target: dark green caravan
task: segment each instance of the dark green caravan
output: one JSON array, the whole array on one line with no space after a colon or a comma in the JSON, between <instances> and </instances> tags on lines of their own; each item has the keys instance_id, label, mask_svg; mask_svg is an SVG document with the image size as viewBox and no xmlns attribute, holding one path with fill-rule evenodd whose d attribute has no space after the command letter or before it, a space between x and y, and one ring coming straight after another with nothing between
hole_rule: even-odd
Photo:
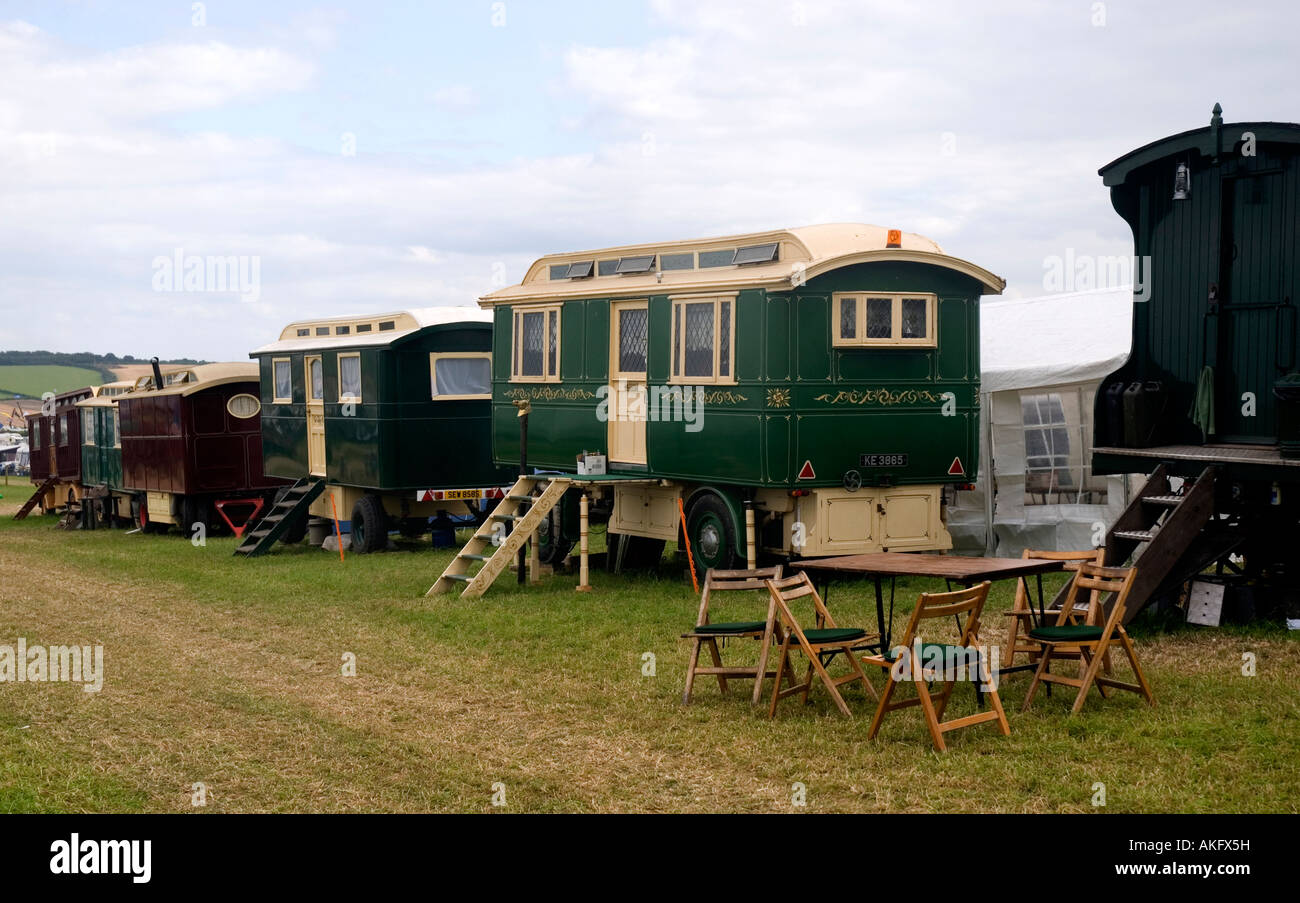
<instances>
[{"instance_id":1,"label":"dark green caravan","mask_svg":"<svg viewBox=\"0 0 1300 903\"><path fill-rule=\"evenodd\" d=\"M1300 349L1295 302L1300 291L1300 124L1266 121L1226 123L1216 103L1209 125L1163 138L1121 156L1099 170L1114 207L1132 230L1136 266L1131 355L1126 364L1102 381L1096 405L1094 473L1151 473L1134 510L1124 513L1108 541L1108 563L1117 566L1136 551L1139 571L1128 610L1135 613L1145 601L1185 597L1187 582L1208 567L1251 580L1249 609L1289 598L1294 617L1300 617L1300 569L1294 564L1293 542L1300 533ZM1214 591L1216 618L1234 608L1233 592ZM1172 495L1170 478L1186 480Z\"/></svg>"},{"instance_id":2,"label":"dark green caravan","mask_svg":"<svg viewBox=\"0 0 1300 903\"><path fill-rule=\"evenodd\" d=\"M323 483L323 491L311 501L308 514L323 521L338 517L351 532L353 552L368 552L386 547L389 529L401 529L410 536L426 532L428 518L441 512L464 514L483 497L499 497L511 473L492 464L490 437L491 317L474 307L436 307L387 313L300 321L285 326L278 340L250 353L259 363L264 465L267 474L298 481Z\"/></svg>"},{"instance_id":3,"label":"dark green caravan","mask_svg":"<svg viewBox=\"0 0 1300 903\"><path fill-rule=\"evenodd\" d=\"M760 549L785 556L819 556L891 550L942 550L952 545L944 523L944 488L970 482L978 468L979 300L1002 291L1003 280L975 264L946 255L935 242L916 234L862 224L832 224L698 240L673 241L545 256L532 264L522 282L484 296L480 303L493 311L493 455L500 464L519 464L518 405L528 404L527 465L573 473L578 455L604 454L608 479L596 502L607 507L611 535L643 538L650 550L678 537L681 504L697 567L724 567L747 560L744 507L753 506ZM573 518L564 513L543 529L543 550L557 525L568 548Z\"/></svg>"},{"instance_id":4,"label":"dark green caravan","mask_svg":"<svg viewBox=\"0 0 1300 903\"><path fill-rule=\"evenodd\" d=\"M118 402L120 396L130 391L135 384L131 381L120 381L96 387L94 396L76 404L81 412L81 476L83 503L83 526L94 529L100 523L112 524L118 514L117 503L131 496L123 490L122 452Z\"/></svg>"}]
</instances>

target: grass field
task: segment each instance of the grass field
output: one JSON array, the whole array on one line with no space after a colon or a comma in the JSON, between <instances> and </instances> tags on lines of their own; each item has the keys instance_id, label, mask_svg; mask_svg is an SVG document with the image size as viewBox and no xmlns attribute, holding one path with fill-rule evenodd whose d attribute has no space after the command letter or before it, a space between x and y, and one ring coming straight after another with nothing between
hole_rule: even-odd
<instances>
[{"instance_id":1,"label":"grass field","mask_svg":"<svg viewBox=\"0 0 1300 903\"><path fill-rule=\"evenodd\" d=\"M86 368L56 365L0 365L0 398L9 398L19 396L30 398L40 398L44 392L60 393L74 389L102 383L104 378L98 371Z\"/></svg>"},{"instance_id":2,"label":"grass field","mask_svg":"<svg viewBox=\"0 0 1300 903\"><path fill-rule=\"evenodd\" d=\"M104 689L91 694L70 683L0 683L0 811L191 811L195 783L206 785L206 811L492 811L493 784L503 784L507 812L681 811L1044 811L1181 812L1296 811L1300 797L1300 642L1277 627L1223 630L1134 631L1157 700L1155 709L1128 693L1090 701L1081 716L1069 717L1070 693L1040 696L1030 713L1019 712L1029 675L1010 675L1001 686L1013 733L1005 738L988 725L957 732L946 755L935 753L916 709L893 714L875 742L865 739L872 707L860 691L850 691L853 720L842 719L819 689L806 709L789 699L773 722L751 707L745 687L723 699L715 682L700 680L693 706L680 705L687 648L677 635L694 622L696 598L685 579L594 575L595 593L575 594L571 576L519 591L508 576L478 601L422 596L450 555L418 547L345 560L304 546L251 561L233 561L229 537L197 548L183 537L59 530L51 516L14 523L9 516L29 491L14 481L0 503L0 563L8 580L0 620L0 644L103 644ZM842 623L872 622L866 587L833 592L831 606ZM1001 585L989 605L986 639L999 638L1010 589ZM900 580L898 630L910 596L933 583ZM954 712L974 711L972 693L958 692ZM792 807L793 784L806 786L806 809ZM1241 673L1245 651L1256 655L1256 677ZM356 677L341 674L345 652L356 656ZM1105 809L1092 806L1097 781L1105 784ZM655 655L655 676L643 674L645 653ZM753 643L729 647L725 653L752 653Z\"/></svg>"}]
</instances>

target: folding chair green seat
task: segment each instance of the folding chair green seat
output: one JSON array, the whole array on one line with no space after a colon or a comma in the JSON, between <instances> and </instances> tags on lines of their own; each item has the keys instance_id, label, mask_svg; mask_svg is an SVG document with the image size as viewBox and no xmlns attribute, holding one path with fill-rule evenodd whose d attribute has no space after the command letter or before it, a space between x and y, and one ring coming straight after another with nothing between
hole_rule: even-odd
<instances>
[{"instance_id":1,"label":"folding chair green seat","mask_svg":"<svg viewBox=\"0 0 1300 903\"><path fill-rule=\"evenodd\" d=\"M766 619L710 623L710 607L716 593L761 591L766 598L766 579L780 579L782 572L781 566L747 570L709 570L706 575L695 627L680 636L692 643L683 696L683 705L691 702L696 675L711 675L716 677L723 696L728 692L727 679L754 679L752 703L757 704L761 698L763 680L775 674L767 669L768 654L773 642L781 642L780 626L776 624L775 608L770 599L766 599ZM723 664L719 644L737 638L749 638L761 642L758 666L728 666ZM713 666L701 666L698 661L703 647L709 650Z\"/></svg>"},{"instance_id":2,"label":"folding chair green seat","mask_svg":"<svg viewBox=\"0 0 1300 903\"><path fill-rule=\"evenodd\" d=\"M1155 704L1153 693L1139 665L1134 645L1123 625L1128 599L1136 574L1136 568L1110 568L1084 563L1079 568L1056 624L1030 630L1027 637L1041 647L1039 663L1022 708L1028 710L1041 683L1061 684L1078 689L1072 708L1072 714L1080 711L1092 686L1106 699L1106 688L1121 689L1139 694L1151 705ZM1079 651L1080 670L1077 677L1050 673L1050 666L1057 648L1063 646ZM1119 681L1109 674L1098 673L1104 668L1109 672L1108 653L1113 645L1128 658L1135 682ZM1088 624L1067 624L1068 613L1072 611L1081 590L1092 590L1094 600L1090 606ZM1105 617L1102 595L1114 593L1109 613Z\"/></svg>"},{"instance_id":3,"label":"folding chair green seat","mask_svg":"<svg viewBox=\"0 0 1300 903\"><path fill-rule=\"evenodd\" d=\"M862 662L887 670L889 677L885 691L881 696L868 733L868 739L876 738L886 713L904 708L920 707L933 744L939 752L946 751L945 732L993 721L1002 735L1009 735L1010 731L995 683L981 688L992 708L972 715L944 720L944 715L958 678L969 676L982 680L990 668L979 645L978 626L991 583L986 581L976 586L945 593L922 593L901 640L896 647L908 650L909 658L918 646L921 660L909 662L910 674L896 672L896 662L904 656L889 648L880 654L864 657ZM945 622L950 617L955 619L960 633L956 643L925 642L919 635L922 621ZM904 682L913 684L916 696L894 701L895 692ZM930 682L943 682L938 694L931 694ZM965 625L961 624L961 614L966 614Z\"/></svg>"}]
</instances>

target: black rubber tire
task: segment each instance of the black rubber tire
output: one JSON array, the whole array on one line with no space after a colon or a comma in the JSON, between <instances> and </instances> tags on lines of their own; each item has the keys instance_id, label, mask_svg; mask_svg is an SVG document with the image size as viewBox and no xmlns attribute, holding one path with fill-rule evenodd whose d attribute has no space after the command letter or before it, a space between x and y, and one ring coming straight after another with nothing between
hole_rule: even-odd
<instances>
[{"instance_id":1,"label":"black rubber tire","mask_svg":"<svg viewBox=\"0 0 1300 903\"><path fill-rule=\"evenodd\" d=\"M715 495L710 493L701 496L693 503L687 513L687 532L696 573L702 581L709 569L733 569L741 566L739 557L735 551L737 528L726 505Z\"/></svg>"},{"instance_id":2,"label":"black rubber tire","mask_svg":"<svg viewBox=\"0 0 1300 903\"><path fill-rule=\"evenodd\" d=\"M300 512L294 523L290 525L280 540L284 545L299 545L307 535L309 516L305 511Z\"/></svg>"},{"instance_id":3,"label":"black rubber tire","mask_svg":"<svg viewBox=\"0 0 1300 903\"><path fill-rule=\"evenodd\" d=\"M539 559L542 564L557 565L563 561L573 547L573 540L562 539L562 509L564 504L563 500L552 508L538 526L539 546Z\"/></svg>"},{"instance_id":4,"label":"black rubber tire","mask_svg":"<svg viewBox=\"0 0 1300 903\"><path fill-rule=\"evenodd\" d=\"M351 551L357 554L365 554L385 549L387 545L387 516L379 499L372 495L367 495L358 501L352 510L351 521Z\"/></svg>"},{"instance_id":5,"label":"black rubber tire","mask_svg":"<svg viewBox=\"0 0 1300 903\"><path fill-rule=\"evenodd\" d=\"M187 536L192 537L194 533L194 524L201 523L204 527L205 535L211 532L211 508L206 499L193 496L184 496L181 503L181 530Z\"/></svg>"}]
</instances>

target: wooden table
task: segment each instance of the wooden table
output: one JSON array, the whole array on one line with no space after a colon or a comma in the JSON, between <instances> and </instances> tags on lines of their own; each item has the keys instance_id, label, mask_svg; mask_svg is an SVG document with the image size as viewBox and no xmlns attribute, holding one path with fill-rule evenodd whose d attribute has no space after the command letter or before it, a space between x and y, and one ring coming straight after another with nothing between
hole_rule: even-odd
<instances>
[{"instance_id":1,"label":"wooden table","mask_svg":"<svg viewBox=\"0 0 1300 903\"><path fill-rule=\"evenodd\" d=\"M949 585L956 583L966 587L982 582L1013 578L1025 581L1025 592L1030 599L1027 577L1037 577L1038 607L1041 621L1044 615L1042 574L1063 571L1063 562L1043 559L1002 558L891 552L883 552L795 562L791 568L806 571L814 581L821 580L823 600L828 598L830 580L868 578L874 580L878 624L882 653L890 648L894 594L894 578L901 576L918 576L944 578ZM887 576L891 578L889 619L887 623L884 610L882 580Z\"/></svg>"}]
</instances>

